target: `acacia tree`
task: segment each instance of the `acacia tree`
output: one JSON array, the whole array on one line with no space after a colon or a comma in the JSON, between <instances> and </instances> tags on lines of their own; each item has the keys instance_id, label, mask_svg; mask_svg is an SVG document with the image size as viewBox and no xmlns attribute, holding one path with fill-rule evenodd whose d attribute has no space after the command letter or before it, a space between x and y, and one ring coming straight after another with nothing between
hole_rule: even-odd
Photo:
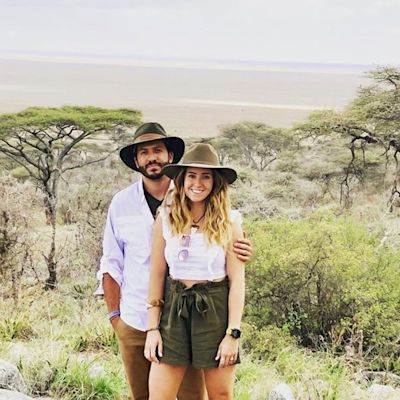
<instances>
[{"instance_id":1,"label":"acacia tree","mask_svg":"<svg viewBox=\"0 0 400 400\"><path fill-rule=\"evenodd\" d=\"M245 121L235 124L226 126L222 128L222 138L228 139L223 148L226 152L234 148L236 153L240 151L248 165L262 172L270 164L277 159L279 153L287 142L287 138L283 129L271 127L261 122L253 122Z\"/></svg>"},{"instance_id":2,"label":"acacia tree","mask_svg":"<svg viewBox=\"0 0 400 400\"><path fill-rule=\"evenodd\" d=\"M59 108L48 108L34 107L18 113L0 115L0 152L7 156L26 170L29 178L33 180L44 195L44 207L48 222L52 229L50 248L48 254L44 255L49 273L45 288L54 288L57 283L56 258L56 244L55 240L58 188L60 180L66 171L83 167L103 160L118 149L118 140L125 128L136 126L140 123L140 111L125 109L119 109L111 110L93 107L76 107L66 106Z\"/></svg>"},{"instance_id":3,"label":"acacia tree","mask_svg":"<svg viewBox=\"0 0 400 400\"><path fill-rule=\"evenodd\" d=\"M334 110L314 112L305 123L298 124L294 129L300 140L310 138L317 141L339 137L347 139L351 157L349 162L344 171L341 183L341 201L346 207L351 205L350 191L351 181L355 179L361 180L362 174L362 168L366 166L365 157L365 150L371 146L378 146L382 148L387 167L392 159L395 164L395 171L391 193L390 204L400 198L400 166L398 156L400 149L400 69L388 67L382 67L368 73L374 84L360 89L357 98L350 103L342 113ZM361 157L361 163L357 162Z\"/></svg>"},{"instance_id":4,"label":"acacia tree","mask_svg":"<svg viewBox=\"0 0 400 400\"><path fill-rule=\"evenodd\" d=\"M240 157L241 152L236 143L230 139L222 136L218 136L218 137L211 139L210 144L212 144L216 151L218 155L219 161L222 166L231 160L236 159Z\"/></svg>"}]
</instances>

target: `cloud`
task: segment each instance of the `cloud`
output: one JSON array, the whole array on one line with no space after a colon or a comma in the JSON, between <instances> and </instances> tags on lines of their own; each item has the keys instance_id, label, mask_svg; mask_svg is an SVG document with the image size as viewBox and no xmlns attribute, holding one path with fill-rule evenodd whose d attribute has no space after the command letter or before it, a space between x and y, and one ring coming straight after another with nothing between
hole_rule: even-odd
<instances>
[{"instance_id":1,"label":"cloud","mask_svg":"<svg viewBox=\"0 0 400 400\"><path fill-rule=\"evenodd\" d=\"M109 56L142 56L154 58L181 58L270 61L289 61L353 63L367 63L378 57L386 62L400 62L400 55L392 50L397 47L398 38L397 31L398 24L396 0L278 0L201 0L0 0L0 49L10 51L62 52L80 54Z\"/></svg>"}]
</instances>

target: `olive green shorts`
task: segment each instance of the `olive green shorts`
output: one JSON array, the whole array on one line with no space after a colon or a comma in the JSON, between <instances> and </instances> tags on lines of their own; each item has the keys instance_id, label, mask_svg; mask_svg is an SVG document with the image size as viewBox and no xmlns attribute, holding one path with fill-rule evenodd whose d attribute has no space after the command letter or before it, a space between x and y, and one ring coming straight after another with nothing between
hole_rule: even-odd
<instances>
[{"instance_id":1,"label":"olive green shorts","mask_svg":"<svg viewBox=\"0 0 400 400\"><path fill-rule=\"evenodd\" d=\"M215 360L219 345L226 333L228 321L228 296L229 290L228 279L218 282L212 282L197 284L188 289L183 284L168 277L165 286L165 302L160 323L160 330L163 340L163 356L160 361L168 364L184 366L191 365L196 368L216 368L220 362Z\"/></svg>"}]
</instances>

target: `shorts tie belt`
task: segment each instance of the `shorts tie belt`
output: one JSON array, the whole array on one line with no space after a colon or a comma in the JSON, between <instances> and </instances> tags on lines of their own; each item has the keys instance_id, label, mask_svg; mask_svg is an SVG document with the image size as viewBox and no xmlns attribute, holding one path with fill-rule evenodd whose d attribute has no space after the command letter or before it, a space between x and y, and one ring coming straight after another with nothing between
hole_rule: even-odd
<instances>
[{"instance_id":1,"label":"shorts tie belt","mask_svg":"<svg viewBox=\"0 0 400 400\"><path fill-rule=\"evenodd\" d=\"M173 297L177 296L176 307L177 316L188 319L190 315L190 311L193 306L200 315L205 315L209 309L209 289L227 285L227 279L217 282L211 282L194 284L192 287L188 288L181 282L173 279L169 277L168 279Z\"/></svg>"},{"instance_id":2,"label":"shorts tie belt","mask_svg":"<svg viewBox=\"0 0 400 400\"><path fill-rule=\"evenodd\" d=\"M192 287L193 288L188 288L178 291L177 292L179 297L177 304L177 310L178 316L188 320L189 316L189 311L194 304L195 308L199 314L204 315L208 311L209 307L207 300L207 296L203 293L201 293L205 291L196 290L197 289Z\"/></svg>"}]
</instances>

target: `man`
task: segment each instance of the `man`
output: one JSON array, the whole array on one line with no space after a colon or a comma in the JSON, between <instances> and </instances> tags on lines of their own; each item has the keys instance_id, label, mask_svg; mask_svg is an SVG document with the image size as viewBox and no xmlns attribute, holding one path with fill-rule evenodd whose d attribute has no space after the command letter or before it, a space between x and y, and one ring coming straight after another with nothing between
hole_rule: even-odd
<instances>
[{"instance_id":1,"label":"man","mask_svg":"<svg viewBox=\"0 0 400 400\"><path fill-rule=\"evenodd\" d=\"M102 282L110 321L116 333L132 399L137 400L148 400L148 380L150 364L144 357L144 349L147 325L147 300L153 225L157 209L162 202L171 184L170 179L160 173L164 165L178 162L184 153L184 141L177 137L169 137L159 123L146 123L139 127L134 134L133 144L124 147L120 152L121 159L130 168L141 173L141 179L118 193L113 198L109 208L103 243L103 250L98 277ZM189 369L185 377L178 395L178 400L203 400L206 395L201 370ZM251 246L249 240L243 239L235 244L235 251L242 260L247 261L251 254Z\"/></svg>"}]
</instances>

